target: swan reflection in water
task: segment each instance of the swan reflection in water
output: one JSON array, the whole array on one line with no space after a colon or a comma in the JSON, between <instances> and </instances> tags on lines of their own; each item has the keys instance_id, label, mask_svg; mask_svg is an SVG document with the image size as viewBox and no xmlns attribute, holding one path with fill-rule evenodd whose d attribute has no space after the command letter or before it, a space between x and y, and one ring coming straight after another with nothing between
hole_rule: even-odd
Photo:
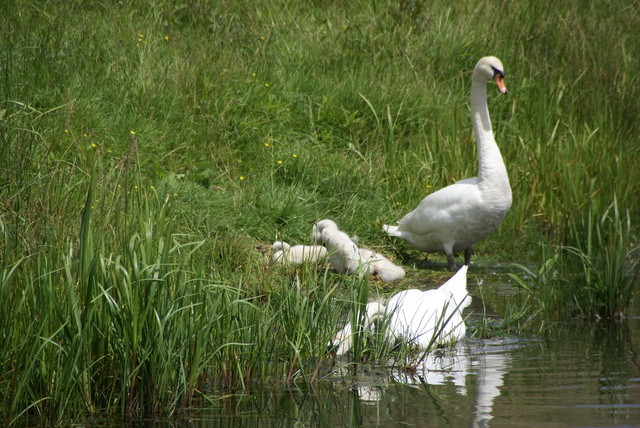
<instances>
[{"instance_id":1,"label":"swan reflection in water","mask_svg":"<svg viewBox=\"0 0 640 428\"><path fill-rule=\"evenodd\" d=\"M473 427L481 427L488 426L488 422L493 418L492 411L495 399L500 396L504 381L504 375L510 364L508 349L509 345L499 341L477 341L465 343L459 343L453 348L440 350L430 353L416 369L410 371L398 369L390 370L388 378L383 382L379 380L359 383L355 387L361 404L373 405L382 400L389 385L398 384L416 388L427 388L450 385L454 385L456 394L461 397L469 397L473 402L473 414L469 416ZM438 401L440 394L430 394L431 399Z\"/></svg>"}]
</instances>

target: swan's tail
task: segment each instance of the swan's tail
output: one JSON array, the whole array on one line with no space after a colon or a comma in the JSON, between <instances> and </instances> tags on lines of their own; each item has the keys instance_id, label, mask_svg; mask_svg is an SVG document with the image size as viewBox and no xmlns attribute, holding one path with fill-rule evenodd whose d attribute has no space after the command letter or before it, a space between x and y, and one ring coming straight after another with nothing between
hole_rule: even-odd
<instances>
[{"instance_id":1,"label":"swan's tail","mask_svg":"<svg viewBox=\"0 0 640 428\"><path fill-rule=\"evenodd\" d=\"M452 277L439 288L441 290L445 290L450 292L459 308L460 311L470 305L472 300L470 295L468 295L467 286L467 275L468 265L465 265L460 268L456 274Z\"/></svg>"}]
</instances>

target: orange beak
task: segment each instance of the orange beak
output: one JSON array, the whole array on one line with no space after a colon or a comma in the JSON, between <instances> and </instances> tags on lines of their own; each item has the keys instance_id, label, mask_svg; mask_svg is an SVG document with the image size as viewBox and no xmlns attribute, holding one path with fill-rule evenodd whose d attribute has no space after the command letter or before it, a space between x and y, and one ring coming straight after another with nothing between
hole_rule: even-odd
<instances>
[{"instance_id":1,"label":"orange beak","mask_svg":"<svg viewBox=\"0 0 640 428\"><path fill-rule=\"evenodd\" d=\"M494 81L501 93L506 94L508 92L505 85L504 84L503 77L499 74L495 74L493 78Z\"/></svg>"}]
</instances>

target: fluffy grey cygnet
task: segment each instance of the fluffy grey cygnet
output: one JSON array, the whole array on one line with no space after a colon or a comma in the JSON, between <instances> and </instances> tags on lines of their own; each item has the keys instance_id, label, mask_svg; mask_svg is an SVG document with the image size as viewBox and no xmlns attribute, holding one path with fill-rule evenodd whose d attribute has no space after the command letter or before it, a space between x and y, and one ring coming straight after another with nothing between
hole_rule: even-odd
<instances>
[{"instance_id":1,"label":"fluffy grey cygnet","mask_svg":"<svg viewBox=\"0 0 640 428\"><path fill-rule=\"evenodd\" d=\"M405 272L403 268L395 264L381 254L364 248L359 248L347 234L339 230L335 222L331 220L325 219L315 224L312 229L311 238L316 244L321 244L326 247L331 265L338 273L351 274L357 273L361 266L366 269L364 273L378 276L383 281L396 281L401 279L405 276Z\"/></svg>"}]
</instances>

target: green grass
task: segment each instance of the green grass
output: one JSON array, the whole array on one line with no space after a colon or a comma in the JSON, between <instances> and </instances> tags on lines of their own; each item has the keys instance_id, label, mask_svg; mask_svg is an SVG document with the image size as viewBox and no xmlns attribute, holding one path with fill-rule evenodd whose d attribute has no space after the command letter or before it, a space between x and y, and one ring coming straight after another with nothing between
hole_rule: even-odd
<instances>
[{"instance_id":1,"label":"green grass","mask_svg":"<svg viewBox=\"0 0 640 428\"><path fill-rule=\"evenodd\" d=\"M431 191L476 173L475 147L468 113L469 75L479 57L493 54L505 63L508 97L489 89L489 110L513 186L514 204L501 228L474 248L497 261L527 263L545 284L574 284L565 290L525 280L527 314L515 303L511 320L534 320L533 313L558 314L549 301L572 302L572 313L625 311L636 284L640 183L638 128L640 77L638 8L601 1L499 3L399 1L305 2L262 0L243 2L109 2L8 0L0 6L0 325L0 363L0 417L11 424L33 419L58 424L90 412L129 415L173 414L199 397L246 390L255 383L315 382L321 375L325 346L347 309L365 296L361 282L304 266L297 269L269 267L267 255L257 249L278 239L306 244L313 221L329 217L362 242L406 264L411 281L414 252L404 244L385 237L378 224L398 220Z\"/></svg>"}]
</instances>

